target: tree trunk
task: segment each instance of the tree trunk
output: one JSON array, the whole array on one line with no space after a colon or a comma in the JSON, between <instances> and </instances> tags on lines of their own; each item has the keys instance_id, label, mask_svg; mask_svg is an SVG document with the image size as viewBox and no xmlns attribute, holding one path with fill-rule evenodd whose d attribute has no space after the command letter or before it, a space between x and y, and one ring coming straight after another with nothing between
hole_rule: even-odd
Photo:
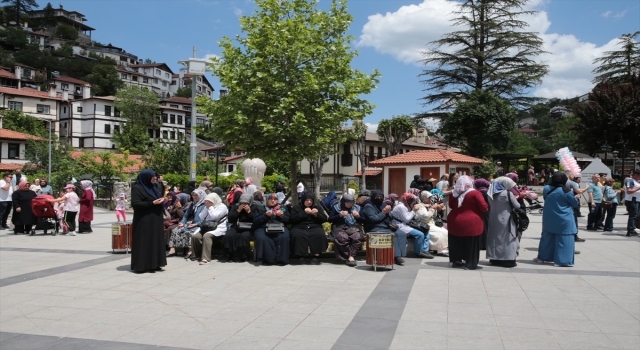
<instances>
[{"instance_id":1,"label":"tree trunk","mask_svg":"<svg viewBox=\"0 0 640 350\"><path fill-rule=\"evenodd\" d=\"M321 156L317 159L309 160L311 166L311 170L313 174L314 184L314 194L317 200L321 200L320 190L323 170L324 160L324 156Z\"/></svg>"},{"instance_id":2,"label":"tree trunk","mask_svg":"<svg viewBox=\"0 0 640 350\"><path fill-rule=\"evenodd\" d=\"M290 159L290 189L291 197L290 201L292 205L294 205L298 204L297 187L297 161L292 159L291 161Z\"/></svg>"}]
</instances>

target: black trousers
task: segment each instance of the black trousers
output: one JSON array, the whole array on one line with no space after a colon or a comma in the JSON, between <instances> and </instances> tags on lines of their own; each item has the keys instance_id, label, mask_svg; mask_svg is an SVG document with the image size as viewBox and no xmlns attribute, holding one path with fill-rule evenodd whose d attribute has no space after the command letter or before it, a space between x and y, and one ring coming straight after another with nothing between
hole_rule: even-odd
<instances>
[{"instance_id":1,"label":"black trousers","mask_svg":"<svg viewBox=\"0 0 640 350\"><path fill-rule=\"evenodd\" d=\"M11 211L12 207L12 201L4 201L0 202L0 227L4 227L7 226L7 222L8 216Z\"/></svg>"},{"instance_id":2,"label":"black trousers","mask_svg":"<svg viewBox=\"0 0 640 350\"><path fill-rule=\"evenodd\" d=\"M78 225L78 233L90 233L92 232L91 223L92 222L79 222Z\"/></svg>"},{"instance_id":3,"label":"black trousers","mask_svg":"<svg viewBox=\"0 0 640 350\"><path fill-rule=\"evenodd\" d=\"M63 219L64 222L67 226L69 232L74 232L76 228L76 224L75 219L77 215L77 212L65 211Z\"/></svg>"},{"instance_id":4,"label":"black trousers","mask_svg":"<svg viewBox=\"0 0 640 350\"><path fill-rule=\"evenodd\" d=\"M14 229L14 233L17 234L29 234L32 229L32 226L34 225L15 225Z\"/></svg>"}]
</instances>

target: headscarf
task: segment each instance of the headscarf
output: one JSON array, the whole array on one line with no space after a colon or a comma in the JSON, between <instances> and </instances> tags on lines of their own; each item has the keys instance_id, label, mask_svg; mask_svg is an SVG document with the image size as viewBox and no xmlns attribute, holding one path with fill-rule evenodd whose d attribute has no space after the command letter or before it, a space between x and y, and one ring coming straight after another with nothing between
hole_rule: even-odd
<instances>
[{"instance_id":1,"label":"headscarf","mask_svg":"<svg viewBox=\"0 0 640 350\"><path fill-rule=\"evenodd\" d=\"M172 192L168 192L167 195L171 195L172 199L170 201L166 201L164 205L164 208L167 209L172 206L174 206L177 200L176 193L171 191Z\"/></svg>"},{"instance_id":2,"label":"headscarf","mask_svg":"<svg viewBox=\"0 0 640 350\"><path fill-rule=\"evenodd\" d=\"M493 195L501 192L505 190L509 191L516 185L514 181L510 178L506 176L495 178L489 187L487 192L489 199L493 200Z\"/></svg>"},{"instance_id":3,"label":"headscarf","mask_svg":"<svg viewBox=\"0 0 640 350\"><path fill-rule=\"evenodd\" d=\"M198 188L206 192L212 184L210 181L206 181L206 180L201 182Z\"/></svg>"},{"instance_id":4,"label":"headscarf","mask_svg":"<svg viewBox=\"0 0 640 350\"><path fill-rule=\"evenodd\" d=\"M468 192L476 190L473 187L473 182L468 175L463 175L458 178L455 185L453 192L453 197L458 199L458 208L462 205L464 198Z\"/></svg>"},{"instance_id":5,"label":"headscarf","mask_svg":"<svg viewBox=\"0 0 640 350\"><path fill-rule=\"evenodd\" d=\"M431 198L433 195L431 192L427 191L422 191L419 196L420 201L425 204L427 204L427 203L431 204Z\"/></svg>"},{"instance_id":6,"label":"headscarf","mask_svg":"<svg viewBox=\"0 0 640 350\"><path fill-rule=\"evenodd\" d=\"M30 191L30 186L27 180L23 179L22 180L18 185L19 189L19 190L26 191Z\"/></svg>"},{"instance_id":7,"label":"headscarf","mask_svg":"<svg viewBox=\"0 0 640 350\"><path fill-rule=\"evenodd\" d=\"M486 192L488 191L489 187L491 184L492 183L483 178L477 178L479 179L475 179L473 184L474 184L475 189L481 192L487 193Z\"/></svg>"},{"instance_id":8,"label":"headscarf","mask_svg":"<svg viewBox=\"0 0 640 350\"><path fill-rule=\"evenodd\" d=\"M333 202L337 200L336 192L332 190L332 192L331 190L323 200L322 198L322 203L326 208L330 208Z\"/></svg>"},{"instance_id":9,"label":"headscarf","mask_svg":"<svg viewBox=\"0 0 640 350\"><path fill-rule=\"evenodd\" d=\"M550 185L554 187L563 187L567 184L568 179L567 175L562 172L557 172L552 175L552 176Z\"/></svg>"},{"instance_id":10,"label":"headscarf","mask_svg":"<svg viewBox=\"0 0 640 350\"><path fill-rule=\"evenodd\" d=\"M517 174L512 172L507 174L506 173L506 178L507 177L516 183L518 182L519 178Z\"/></svg>"},{"instance_id":11,"label":"headscarf","mask_svg":"<svg viewBox=\"0 0 640 350\"><path fill-rule=\"evenodd\" d=\"M419 198L421 190L417 188L411 188L408 193L410 193L416 197L417 198Z\"/></svg>"},{"instance_id":12,"label":"headscarf","mask_svg":"<svg viewBox=\"0 0 640 350\"><path fill-rule=\"evenodd\" d=\"M285 200L285 196L284 193L280 192L279 192L275 194L277 195L276 196L278 200L278 203L283 204L281 203Z\"/></svg>"},{"instance_id":13,"label":"headscarf","mask_svg":"<svg viewBox=\"0 0 640 350\"><path fill-rule=\"evenodd\" d=\"M380 210L384 209L385 206L386 208L386 204L384 203L384 199L376 199L376 197L380 196L384 197L384 195L381 191L375 190L371 192L371 202L374 206L379 208Z\"/></svg>"},{"instance_id":14,"label":"headscarf","mask_svg":"<svg viewBox=\"0 0 640 350\"><path fill-rule=\"evenodd\" d=\"M214 206L217 206L223 203L220 197L217 193L211 193L205 196L204 200L213 203Z\"/></svg>"},{"instance_id":15,"label":"headscarf","mask_svg":"<svg viewBox=\"0 0 640 350\"><path fill-rule=\"evenodd\" d=\"M176 195L177 198L180 202L183 208L184 207L187 205L189 199L189 195L185 193L181 193Z\"/></svg>"},{"instance_id":16,"label":"headscarf","mask_svg":"<svg viewBox=\"0 0 640 350\"><path fill-rule=\"evenodd\" d=\"M307 208L304 203L307 199L311 199L312 201L312 207L315 202L315 199L313 194L306 192L302 195L301 201L300 199L299 205L304 209Z\"/></svg>"},{"instance_id":17,"label":"headscarf","mask_svg":"<svg viewBox=\"0 0 640 350\"><path fill-rule=\"evenodd\" d=\"M286 211L286 207L280 204L281 200L279 198L278 194L274 193L268 193L265 197L264 205L267 210L271 210L275 211L279 210ZM268 203L270 199L274 199L275 198L277 200L276 205L272 207L269 207Z\"/></svg>"},{"instance_id":18,"label":"headscarf","mask_svg":"<svg viewBox=\"0 0 640 350\"><path fill-rule=\"evenodd\" d=\"M430 198L431 205L433 205L439 203L444 203L444 194L439 190L433 190L429 192L433 195Z\"/></svg>"},{"instance_id":19,"label":"headscarf","mask_svg":"<svg viewBox=\"0 0 640 350\"><path fill-rule=\"evenodd\" d=\"M367 190L363 190L359 195L359 197L364 196L370 197L371 195L371 191Z\"/></svg>"},{"instance_id":20,"label":"headscarf","mask_svg":"<svg viewBox=\"0 0 640 350\"><path fill-rule=\"evenodd\" d=\"M385 204L391 206L392 208L396 205L395 204L399 197L398 196L398 195L394 193L391 193L383 199Z\"/></svg>"},{"instance_id":21,"label":"headscarf","mask_svg":"<svg viewBox=\"0 0 640 350\"><path fill-rule=\"evenodd\" d=\"M417 197L411 193L407 192L408 193L405 193L400 197L399 202L403 204L408 211L411 211L416 203L416 201Z\"/></svg>"},{"instance_id":22,"label":"headscarf","mask_svg":"<svg viewBox=\"0 0 640 350\"><path fill-rule=\"evenodd\" d=\"M192 194L195 193L198 195L198 201L194 203L192 207L194 211L200 206L204 204L204 202L206 195L207 195L205 191L201 189L195 189L192 193ZM193 200L193 195L192 198Z\"/></svg>"},{"instance_id":23,"label":"headscarf","mask_svg":"<svg viewBox=\"0 0 640 350\"><path fill-rule=\"evenodd\" d=\"M339 203L334 204L334 209L338 212L343 211L347 211L348 215L344 216L345 223L350 226L354 226L357 222L352 213L354 210L358 212L360 211L360 207L354 203L354 195L349 193L343 195ZM353 204L350 209L346 207L346 202L352 202Z\"/></svg>"},{"instance_id":24,"label":"headscarf","mask_svg":"<svg viewBox=\"0 0 640 350\"><path fill-rule=\"evenodd\" d=\"M261 191L257 191L253 193L253 198L255 202L260 202L260 203L264 202L264 196L262 192Z\"/></svg>"},{"instance_id":25,"label":"headscarf","mask_svg":"<svg viewBox=\"0 0 640 350\"><path fill-rule=\"evenodd\" d=\"M216 193L221 199L223 196L223 190L219 187L214 187L212 190L212 192Z\"/></svg>"},{"instance_id":26,"label":"headscarf","mask_svg":"<svg viewBox=\"0 0 640 350\"><path fill-rule=\"evenodd\" d=\"M251 195L247 194L242 194L240 197L238 204L239 203L246 203L250 205L250 206L253 205L253 198Z\"/></svg>"},{"instance_id":27,"label":"headscarf","mask_svg":"<svg viewBox=\"0 0 640 350\"><path fill-rule=\"evenodd\" d=\"M135 184L141 186L145 191L149 195L155 200L161 198L162 194L158 190L157 186L152 183L151 182L152 177L155 176L156 172L149 169L145 169L138 174Z\"/></svg>"}]
</instances>

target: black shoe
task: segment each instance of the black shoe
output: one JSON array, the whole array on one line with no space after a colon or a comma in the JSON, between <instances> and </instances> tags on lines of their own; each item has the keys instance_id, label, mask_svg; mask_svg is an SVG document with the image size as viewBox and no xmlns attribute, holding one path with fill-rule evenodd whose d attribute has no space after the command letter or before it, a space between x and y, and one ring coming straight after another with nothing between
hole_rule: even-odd
<instances>
[{"instance_id":1,"label":"black shoe","mask_svg":"<svg viewBox=\"0 0 640 350\"><path fill-rule=\"evenodd\" d=\"M171 253L167 252L166 255L166 257L171 257L176 256L176 255L175 251L174 253Z\"/></svg>"},{"instance_id":2,"label":"black shoe","mask_svg":"<svg viewBox=\"0 0 640 350\"><path fill-rule=\"evenodd\" d=\"M604 230L604 226L596 226L596 228L594 229L599 230Z\"/></svg>"},{"instance_id":3,"label":"black shoe","mask_svg":"<svg viewBox=\"0 0 640 350\"><path fill-rule=\"evenodd\" d=\"M575 234L575 239L574 237L575 242L585 242L586 240L581 238L576 235Z\"/></svg>"},{"instance_id":4,"label":"black shoe","mask_svg":"<svg viewBox=\"0 0 640 350\"><path fill-rule=\"evenodd\" d=\"M452 268L457 268L464 267L465 265L464 263L454 262L452 264Z\"/></svg>"},{"instance_id":5,"label":"black shoe","mask_svg":"<svg viewBox=\"0 0 640 350\"><path fill-rule=\"evenodd\" d=\"M279 266L285 266L289 264L287 263L282 261L278 261L277 264Z\"/></svg>"},{"instance_id":6,"label":"black shoe","mask_svg":"<svg viewBox=\"0 0 640 350\"><path fill-rule=\"evenodd\" d=\"M597 228L593 227L587 227L586 230L591 231L597 231Z\"/></svg>"},{"instance_id":7,"label":"black shoe","mask_svg":"<svg viewBox=\"0 0 640 350\"><path fill-rule=\"evenodd\" d=\"M9 226L4 225L3 227L2 225L2 229L9 229Z\"/></svg>"},{"instance_id":8,"label":"black shoe","mask_svg":"<svg viewBox=\"0 0 640 350\"><path fill-rule=\"evenodd\" d=\"M313 257L311 261L311 264L315 265L319 265L320 263L320 262L317 257Z\"/></svg>"},{"instance_id":9,"label":"black shoe","mask_svg":"<svg viewBox=\"0 0 640 350\"><path fill-rule=\"evenodd\" d=\"M580 251L574 250L574 254L577 254L575 255L582 253Z\"/></svg>"},{"instance_id":10,"label":"black shoe","mask_svg":"<svg viewBox=\"0 0 640 350\"><path fill-rule=\"evenodd\" d=\"M305 264L305 260L304 257L301 257L298 259L298 263L301 264Z\"/></svg>"},{"instance_id":11,"label":"black shoe","mask_svg":"<svg viewBox=\"0 0 640 350\"><path fill-rule=\"evenodd\" d=\"M270 266L274 265L274 262L266 261L268 260L263 260L262 263L263 266Z\"/></svg>"},{"instance_id":12,"label":"black shoe","mask_svg":"<svg viewBox=\"0 0 640 350\"><path fill-rule=\"evenodd\" d=\"M626 236L629 237L633 236L635 233L629 232L627 232Z\"/></svg>"},{"instance_id":13,"label":"black shoe","mask_svg":"<svg viewBox=\"0 0 640 350\"><path fill-rule=\"evenodd\" d=\"M355 267L357 266L357 262L354 260L347 260L346 263L347 266L351 267Z\"/></svg>"},{"instance_id":14,"label":"black shoe","mask_svg":"<svg viewBox=\"0 0 640 350\"><path fill-rule=\"evenodd\" d=\"M396 264L399 265L403 265L405 261L402 257L395 257L394 259Z\"/></svg>"},{"instance_id":15,"label":"black shoe","mask_svg":"<svg viewBox=\"0 0 640 350\"><path fill-rule=\"evenodd\" d=\"M434 257L433 255L428 252L422 252L419 256L423 258L429 259L433 259Z\"/></svg>"}]
</instances>

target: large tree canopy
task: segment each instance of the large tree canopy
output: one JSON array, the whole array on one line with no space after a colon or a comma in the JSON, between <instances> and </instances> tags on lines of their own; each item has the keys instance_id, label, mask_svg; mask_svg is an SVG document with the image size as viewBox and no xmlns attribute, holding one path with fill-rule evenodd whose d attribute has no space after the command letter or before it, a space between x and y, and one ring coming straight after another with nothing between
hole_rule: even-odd
<instances>
[{"instance_id":1,"label":"large tree canopy","mask_svg":"<svg viewBox=\"0 0 640 350\"><path fill-rule=\"evenodd\" d=\"M117 110L116 117L121 117L120 129L113 132L112 140L121 151L127 150L134 154L144 154L149 146L150 142L148 131L149 127L159 127L159 101L157 96L151 91L133 86L128 86L118 91L114 103Z\"/></svg>"},{"instance_id":2,"label":"large tree canopy","mask_svg":"<svg viewBox=\"0 0 640 350\"><path fill-rule=\"evenodd\" d=\"M2 0L2 4L10 4L5 6L16 13L16 22L20 24L20 14L28 14L26 13L35 9L33 8L38 8L39 6L35 0Z\"/></svg>"},{"instance_id":3,"label":"large tree canopy","mask_svg":"<svg viewBox=\"0 0 640 350\"><path fill-rule=\"evenodd\" d=\"M378 126L377 133L381 140L383 140L387 146L389 155L394 155L398 154L402 146L402 144L414 135L414 122L407 116L394 116L391 120L385 119L381 120Z\"/></svg>"},{"instance_id":4,"label":"large tree canopy","mask_svg":"<svg viewBox=\"0 0 640 350\"><path fill-rule=\"evenodd\" d=\"M297 162L303 159L315 159L326 153L336 144L346 139L343 124L351 120L361 119L372 111L373 106L361 97L371 92L377 82L378 72L366 74L351 68L351 62L358 53L349 46L354 37L345 34L353 18L347 11L346 0L333 0L329 11L318 10L315 0L256 0L256 13L239 19L244 36L235 36L239 46L235 46L228 37L219 42L223 50L222 58L212 58L212 71L231 92L216 102L204 97L199 99L205 112L210 116L211 128L202 132L227 145L244 149L250 156L273 160L280 159L289 161L291 188L295 188Z\"/></svg>"},{"instance_id":5,"label":"large tree canopy","mask_svg":"<svg viewBox=\"0 0 640 350\"><path fill-rule=\"evenodd\" d=\"M634 74L640 71L640 43L634 39L640 35L640 30L632 34L625 34L620 37L618 43L621 48L619 51L611 51L605 52L603 57L598 58L594 60L594 64L600 65L591 72L597 75L593 80L594 83L601 83L607 81L614 83L623 83L630 82Z\"/></svg>"},{"instance_id":6,"label":"large tree canopy","mask_svg":"<svg viewBox=\"0 0 640 350\"><path fill-rule=\"evenodd\" d=\"M536 33L526 31L529 25L525 22L519 19L522 15L536 13L522 9L528 0L464 0L460 5L453 23L463 29L446 34L440 39L430 43L423 62L427 66L422 74L428 95L423 98L425 105L437 104L436 111L448 110L456 106L456 101L467 98L471 92L482 89L490 91L503 98L508 99L513 107L527 106L534 99L526 96L527 90L541 83L542 77L548 73L548 66L533 59L544 53L542 49L543 41Z\"/></svg>"}]
</instances>

